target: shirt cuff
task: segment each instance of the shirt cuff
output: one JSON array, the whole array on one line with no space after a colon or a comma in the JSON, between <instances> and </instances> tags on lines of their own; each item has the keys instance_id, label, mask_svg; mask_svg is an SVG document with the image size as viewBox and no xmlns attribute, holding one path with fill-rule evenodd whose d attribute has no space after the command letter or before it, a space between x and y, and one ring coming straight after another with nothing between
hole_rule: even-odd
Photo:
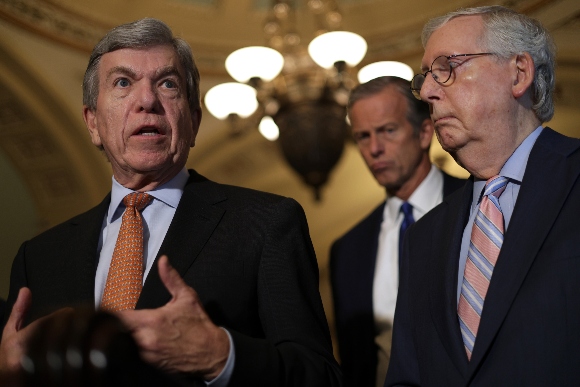
<instances>
[{"instance_id":1,"label":"shirt cuff","mask_svg":"<svg viewBox=\"0 0 580 387\"><path fill-rule=\"evenodd\" d=\"M230 381L233 372L235 361L235 350L233 340L230 334L226 328L220 327L225 331L228 336L229 342L230 344L228 358L224 367L220 374L217 377L210 381L205 382L206 386L217 387L227 387Z\"/></svg>"}]
</instances>

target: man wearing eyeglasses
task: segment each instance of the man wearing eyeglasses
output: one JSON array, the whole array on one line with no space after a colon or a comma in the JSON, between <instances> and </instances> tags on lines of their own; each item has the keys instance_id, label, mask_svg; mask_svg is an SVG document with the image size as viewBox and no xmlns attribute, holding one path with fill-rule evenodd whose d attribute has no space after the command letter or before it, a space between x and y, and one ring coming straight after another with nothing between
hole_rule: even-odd
<instances>
[{"instance_id":1,"label":"man wearing eyeglasses","mask_svg":"<svg viewBox=\"0 0 580 387\"><path fill-rule=\"evenodd\" d=\"M580 287L576 284L580 276L580 222L580 140L565 137L541 124L553 118L553 105L555 48L547 31L536 20L499 6L460 10L430 21L423 29L424 53L421 72L411 81L415 94L430 104L437 136L443 147L472 175L464 189L453 194L409 229L404 243L399 293L395 315L391 361L385 385L458 386L561 386L578 385L580 377Z\"/></svg>"}]
</instances>

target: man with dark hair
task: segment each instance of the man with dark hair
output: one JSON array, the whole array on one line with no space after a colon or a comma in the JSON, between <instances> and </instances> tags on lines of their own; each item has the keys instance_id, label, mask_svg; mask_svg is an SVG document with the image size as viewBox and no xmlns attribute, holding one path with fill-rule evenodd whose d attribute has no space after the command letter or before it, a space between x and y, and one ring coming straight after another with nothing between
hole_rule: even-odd
<instances>
[{"instance_id":1,"label":"man with dark hair","mask_svg":"<svg viewBox=\"0 0 580 387\"><path fill-rule=\"evenodd\" d=\"M329 333L318 289L318 268L303 209L293 199L215 183L185 167L190 148L194 146L200 122L199 77L189 46L158 19L144 19L114 28L94 47L83 83L84 119L94 145L103 150L113 169L112 191L98 206L22 244L12 267L9 301L11 311L0 347L0 372L18 369L23 348L38 320L27 326L23 324L64 307L87 305L115 313L131 331L143 359L161 369L204 386L340 386L341 372L333 357Z\"/></svg>"},{"instance_id":2,"label":"man with dark hair","mask_svg":"<svg viewBox=\"0 0 580 387\"><path fill-rule=\"evenodd\" d=\"M334 243L331 250L330 265L339 351L346 383L350 386L365 387L374 387L383 383L389 361L392 323L398 287L399 243L404 234L404 229L440 202L442 198L461 186L465 181L447 175L431 164L429 157L429 150L433 133L433 124L430 118L428 105L414 98L409 87L409 82L397 77L380 77L358 86L351 93L348 105L348 115L351 123L353 136L367 165L377 181L386 190L387 200L345 235Z\"/></svg>"},{"instance_id":3,"label":"man with dark hair","mask_svg":"<svg viewBox=\"0 0 580 387\"><path fill-rule=\"evenodd\" d=\"M412 81L413 92L430 106L437 136L443 147L472 175L462 190L453 194L408 230L403 251L403 261L393 334L393 351L385 386L574 386L580 382L580 288L577 283L580 276L580 222L580 140L568 138L541 124L552 119L555 82L555 47L546 29L536 20L501 6L490 6L460 10L429 21L423 31L424 54L420 72Z\"/></svg>"}]
</instances>

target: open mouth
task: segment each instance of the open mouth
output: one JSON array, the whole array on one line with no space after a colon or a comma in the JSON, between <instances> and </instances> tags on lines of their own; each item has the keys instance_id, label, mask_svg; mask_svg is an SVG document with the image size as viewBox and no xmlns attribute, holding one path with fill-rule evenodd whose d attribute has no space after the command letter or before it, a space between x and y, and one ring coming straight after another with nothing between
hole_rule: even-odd
<instances>
[{"instance_id":1,"label":"open mouth","mask_svg":"<svg viewBox=\"0 0 580 387\"><path fill-rule=\"evenodd\" d=\"M136 133L136 135L145 136L152 136L159 135L160 133L158 129L151 127L145 127L147 128L143 128Z\"/></svg>"}]
</instances>

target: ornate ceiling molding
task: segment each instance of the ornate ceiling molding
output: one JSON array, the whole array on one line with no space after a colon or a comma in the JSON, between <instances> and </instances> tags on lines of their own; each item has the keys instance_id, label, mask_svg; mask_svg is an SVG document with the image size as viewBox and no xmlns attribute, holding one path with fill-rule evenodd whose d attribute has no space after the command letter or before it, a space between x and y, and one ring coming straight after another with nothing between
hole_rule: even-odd
<instances>
[{"instance_id":1,"label":"ornate ceiling molding","mask_svg":"<svg viewBox=\"0 0 580 387\"><path fill-rule=\"evenodd\" d=\"M0 0L0 17L12 22L22 27L45 37L78 49L89 52L98 41L110 28L110 26L103 25L79 15L59 6L43 0Z\"/></svg>"},{"instance_id":2,"label":"ornate ceiling molding","mask_svg":"<svg viewBox=\"0 0 580 387\"><path fill-rule=\"evenodd\" d=\"M73 10L62 3L54 0L0 0L0 17L44 37L86 52L90 52L95 43L113 26ZM370 46L363 64L381 60L405 60L409 58L415 58L421 54L422 50L420 35L423 25L431 16L427 11L424 17L402 27L379 32L371 32L364 35ZM237 47L233 42L228 46L213 45L197 42L192 45L198 66L203 73L210 75L226 76L223 64L225 57ZM536 14L558 1L556 0L503 0L498 3L528 14ZM578 25L578 15L562 15L562 20L551 28L559 28L573 24ZM462 6L469 7L491 4L490 0L473 0L463 2ZM352 1L342 1L343 7L355 12L358 4ZM214 7L216 2L208 2ZM253 6L259 5L256 0ZM205 1L205 9L209 3Z\"/></svg>"},{"instance_id":3,"label":"ornate ceiling molding","mask_svg":"<svg viewBox=\"0 0 580 387\"><path fill-rule=\"evenodd\" d=\"M365 36L369 45L369 49L365 58L365 63L369 63L380 60L402 60L422 54L423 50L421 39L421 32L424 25L432 16L426 15L425 17L414 23L401 28L382 33L369 34ZM558 0L506 0L494 2L495 4L502 5L519 11L526 14L537 12L557 1ZM465 8L482 6L492 4L487 0L475 0L461 5Z\"/></svg>"},{"instance_id":4,"label":"ornate ceiling molding","mask_svg":"<svg viewBox=\"0 0 580 387\"><path fill-rule=\"evenodd\" d=\"M40 36L84 52L90 53L95 45L114 25L106 24L80 14L49 0L0 0L0 18L8 21ZM201 71L207 74L224 76L226 72L223 64L227 55L234 49L230 47L220 48L196 44L194 50L196 62Z\"/></svg>"}]
</instances>

